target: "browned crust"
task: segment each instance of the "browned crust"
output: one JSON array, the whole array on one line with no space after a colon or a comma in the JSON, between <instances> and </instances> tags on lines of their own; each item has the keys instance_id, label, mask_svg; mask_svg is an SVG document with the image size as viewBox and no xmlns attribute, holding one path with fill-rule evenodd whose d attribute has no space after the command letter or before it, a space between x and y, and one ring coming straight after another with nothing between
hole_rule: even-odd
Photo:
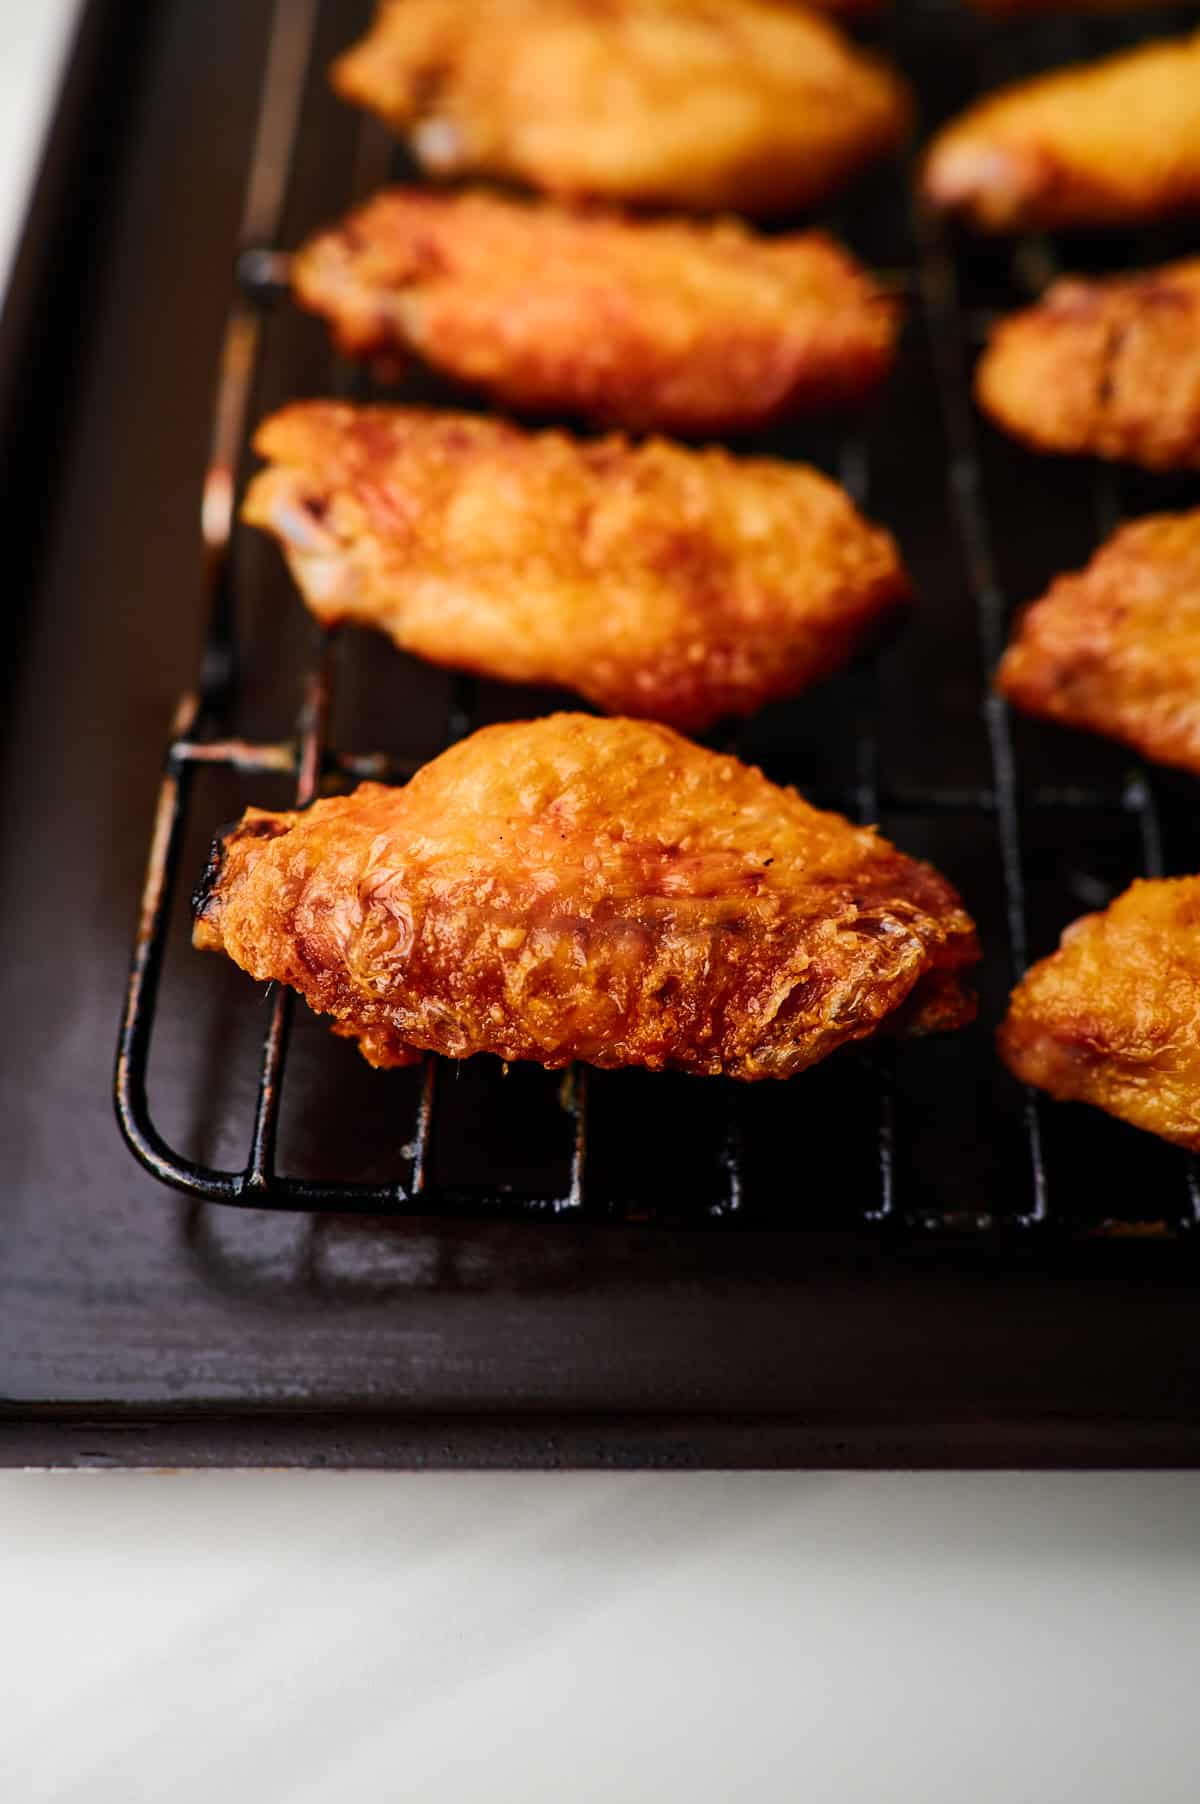
<instances>
[{"instance_id":1,"label":"browned crust","mask_svg":"<svg viewBox=\"0 0 1200 1804\"><path fill-rule=\"evenodd\" d=\"M1119 530L1081 573L1058 577L1046 595L1026 611L997 672L997 687L1014 704L1029 713L1116 739L1147 757L1200 774L1200 512L1150 517Z\"/></svg>"},{"instance_id":2,"label":"browned crust","mask_svg":"<svg viewBox=\"0 0 1200 1804\"><path fill-rule=\"evenodd\" d=\"M1056 282L1039 304L1006 319L995 328L976 372L976 394L981 406L1002 427L1040 450L1126 460L1154 469L1200 468L1200 259L1191 259L1137 274L1094 281L1071 279Z\"/></svg>"},{"instance_id":3,"label":"browned crust","mask_svg":"<svg viewBox=\"0 0 1200 1804\"><path fill-rule=\"evenodd\" d=\"M432 762L401 792L370 784L295 816L253 812L225 841L219 871L202 899L195 944L225 951L255 978L289 983L380 1066L407 1062L419 1048L461 1058L482 1051L557 1067L577 1058L606 1067L631 1065L751 1079L786 1076L885 1026L909 1033L963 1024L975 1008L958 975L979 956L973 926L952 889L936 872L840 817L819 812L751 769L646 723L568 715L486 728Z\"/></svg>"},{"instance_id":4,"label":"browned crust","mask_svg":"<svg viewBox=\"0 0 1200 1804\"><path fill-rule=\"evenodd\" d=\"M790 0L795 4L808 4L814 10L841 20L855 20L873 18L890 7L891 0Z\"/></svg>"},{"instance_id":5,"label":"browned crust","mask_svg":"<svg viewBox=\"0 0 1200 1804\"><path fill-rule=\"evenodd\" d=\"M994 231L1133 223L1195 212L1200 206L1200 32L1038 77L987 95L934 137L921 175L924 196L933 206L961 214L979 229Z\"/></svg>"},{"instance_id":6,"label":"browned crust","mask_svg":"<svg viewBox=\"0 0 1200 1804\"><path fill-rule=\"evenodd\" d=\"M581 442L556 432L529 433L495 418L404 408L358 408L314 401L285 408L261 427L256 448L273 463L249 487L243 517L279 536L308 606L325 622L350 621L385 631L404 649L430 660L512 681L572 688L604 708L697 728L797 691L838 667L909 591L891 536L867 523L835 483L802 466L649 440L635 447L619 436Z\"/></svg>"},{"instance_id":7,"label":"browned crust","mask_svg":"<svg viewBox=\"0 0 1200 1804\"><path fill-rule=\"evenodd\" d=\"M554 194L686 209L776 216L816 203L873 159L899 147L912 119L909 92L896 73L846 39L830 21L780 0L644 0L480 0L465 8L456 0L384 0L368 35L335 62L331 79L343 98L373 110L408 138L419 161L433 175L483 173L523 182Z\"/></svg>"},{"instance_id":8,"label":"browned crust","mask_svg":"<svg viewBox=\"0 0 1200 1804\"><path fill-rule=\"evenodd\" d=\"M1001 1056L1017 1077L1061 1100L1085 1102L1192 1151L1200 1150L1200 877L1136 882L1104 911L1081 918L1065 931L1059 950L1033 966L1016 989L998 1040Z\"/></svg>"},{"instance_id":9,"label":"browned crust","mask_svg":"<svg viewBox=\"0 0 1200 1804\"><path fill-rule=\"evenodd\" d=\"M310 240L292 262L292 283L300 303L330 320L342 351L388 363L411 353L518 412L580 416L605 424L699 435L741 430L798 412L858 402L876 388L892 366L899 308L851 257L820 231L762 238L733 222L633 221L609 212L519 201L482 191L451 193L401 187L378 194L337 227Z\"/></svg>"}]
</instances>

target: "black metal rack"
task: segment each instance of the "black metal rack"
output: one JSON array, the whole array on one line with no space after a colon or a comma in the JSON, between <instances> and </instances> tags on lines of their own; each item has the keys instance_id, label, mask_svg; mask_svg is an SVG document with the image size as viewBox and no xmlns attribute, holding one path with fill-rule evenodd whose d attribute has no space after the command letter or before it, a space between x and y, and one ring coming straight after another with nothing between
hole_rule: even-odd
<instances>
[{"instance_id":1,"label":"black metal rack","mask_svg":"<svg viewBox=\"0 0 1200 1804\"><path fill-rule=\"evenodd\" d=\"M300 807L328 780L405 780L412 764L336 744L330 728L339 646L327 636L320 646L293 735L277 740L228 737L223 728L239 676L231 546L259 355L280 288L279 236L310 82L322 0L277 0L241 238L237 291L225 337L202 515L212 612L200 682L178 705L159 797L121 1031L116 1076L116 1107L127 1144L154 1176L197 1199L263 1209L404 1215L529 1216L570 1213L601 1219L644 1219L656 1209L593 1180L588 1150L596 1135L588 1097L596 1078L577 1068L563 1089L570 1120L569 1150L558 1181L532 1189L497 1171L494 1182L465 1184L435 1171L434 1139L446 1073L441 1060L427 1058L412 1126L396 1133L398 1170L385 1181L297 1177L277 1168L277 1140L292 1021L291 995L273 995L263 1036L248 1158L240 1170L222 1169L177 1151L155 1124L148 1096L150 1050L172 911L177 906L194 777L215 767L248 779L291 777ZM988 768L981 782L891 781L879 736L877 671L865 665L840 680L855 743L849 780L813 783L810 772L786 772L816 799L868 820L884 820L903 846L907 820L950 820L986 840L1003 882L1003 974L1011 981L1030 956L1024 848L1029 821L1090 820L1138 828L1144 874L1161 874L1166 865L1156 780L1138 767L1101 786L1024 777L1007 708L986 686L1006 636L1011 599L996 566L996 516L989 502L968 378L976 311L961 291L964 248L941 222L922 216L914 222L912 264L899 272L927 347L942 418L949 504L946 528L966 572L979 647L975 667L955 678L972 683L984 721ZM1092 1235L1112 1230L1107 1204L1081 1219L1075 1209L1059 1210L1043 1149L1044 1108L1031 1094L1017 1099L994 1131L1008 1137L1006 1171L1023 1174L1000 1210L982 1196L946 1208L897 1183L895 1147L906 1105L896 1090L891 1049L876 1047L841 1056L855 1100L855 1127L871 1120L873 1180L860 1182L841 1222L867 1234L906 1229L960 1231L1084 1226ZM747 1205L746 1104L733 1084L705 1086L706 1105L720 1094L721 1125L713 1138L709 1175L684 1212L703 1220L760 1220ZM1200 1218L1200 1193L1191 1161L1172 1155L1165 1187L1159 1161L1153 1197L1133 1199L1124 1225L1148 1220L1168 1238ZM831 459L858 502L868 502L872 455L867 436L855 427L832 444ZM386 175L388 152L377 127L364 123L353 189L359 195ZM1097 472L1090 498L1097 536L1123 513L1120 476ZM471 729L475 685L456 682L442 743ZM1056 248L1041 242L1016 253L1043 278L1055 266ZM334 384L361 393L362 378L342 369ZM991 1057L986 1034L973 1042L975 1059ZM910 24L903 17L894 29L901 48Z\"/></svg>"}]
</instances>

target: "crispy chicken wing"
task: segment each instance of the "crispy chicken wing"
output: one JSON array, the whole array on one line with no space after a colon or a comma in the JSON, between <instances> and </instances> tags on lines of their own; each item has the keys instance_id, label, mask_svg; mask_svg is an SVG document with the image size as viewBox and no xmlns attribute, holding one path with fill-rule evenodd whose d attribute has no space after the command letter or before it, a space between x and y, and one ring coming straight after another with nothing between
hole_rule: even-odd
<instances>
[{"instance_id":1,"label":"crispy chicken wing","mask_svg":"<svg viewBox=\"0 0 1200 1804\"><path fill-rule=\"evenodd\" d=\"M459 1058L483 1051L557 1068L577 1058L606 1068L633 1065L749 1079L788 1076L882 1027L913 1033L963 1024L974 1010L958 974L978 957L973 927L952 888L933 870L838 816L820 812L735 759L704 750L655 724L562 715L483 729L438 757L401 790L370 784L297 815L250 810L219 848L197 898L196 946L224 950L256 979L289 983L380 1067L408 1063L419 1048Z\"/></svg>"},{"instance_id":2,"label":"crispy chicken wing","mask_svg":"<svg viewBox=\"0 0 1200 1804\"><path fill-rule=\"evenodd\" d=\"M1045 597L1026 612L998 670L997 687L1015 704L1028 712L1118 739L1152 759L1200 773L1200 511L1147 518L1118 531L1083 572L1058 578Z\"/></svg>"},{"instance_id":3,"label":"crispy chicken wing","mask_svg":"<svg viewBox=\"0 0 1200 1804\"><path fill-rule=\"evenodd\" d=\"M1140 273L1095 281L1068 279L1055 283L1040 303L1011 317L998 325L977 368L976 393L983 408L1003 427L1039 449L1128 460L1152 468L1200 468L1200 258Z\"/></svg>"},{"instance_id":4,"label":"crispy chicken wing","mask_svg":"<svg viewBox=\"0 0 1200 1804\"><path fill-rule=\"evenodd\" d=\"M293 260L292 283L300 302L331 319L342 350L379 359L412 350L431 364L521 411L575 415L637 429L713 433L742 428L790 413L857 400L877 385L891 365L898 309L849 255L818 231L763 239L730 220L711 224L639 221L542 202L527 204L484 192L445 193L411 188L380 193L338 227L313 239Z\"/></svg>"},{"instance_id":5,"label":"crispy chicken wing","mask_svg":"<svg viewBox=\"0 0 1200 1804\"><path fill-rule=\"evenodd\" d=\"M778 0L472 0L383 0L370 33L334 64L333 82L342 97L368 107L408 136L417 159L431 173L487 172L557 193L697 209L779 214L817 202L871 159L899 146L911 116L907 92L897 75L847 41L831 23Z\"/></svg>"},{"instance_id":6,"label":"crispy chicken wing","mask_svg":"<svg viewBox=\"0 0 1200 1804\"><path fill-rule=\"evenodd\" d=\"M621 438L579 442L557 432L530 434L497 419L424 410L303 403L284 408L261 428L255 445L274 464L250 485L243 516L279 536L309 608L325 622L351 621L385 630L400 647L433 661L513 681L570 687L610 711L649 716L696 728L801 689L845 660L870 626L905 596L908 586L892 540L863 521L840 488L812 470L764 459L733 460L721 450L688 451L660 440L633 447Z\"/></svg>"},{"instance_id":7,"label":"crispy chicken wing","mask_svg":"<svg viewBox=\"0 0 1200 1804\"><path fill-rule=\"evenodd\" d=\"M1011 86L982 99L935 137L924 168L923 192L934 205L963 213L977 228L996 230L1132 223L1200 210L1200 32L1184 38L1160 42Z\"/></svg>"},{"instance_id":8,"label":"crispy chicken wing","mask_svg":"<svg viewBox=\"0 0 1200 1804\"><path fill-rule=\"evenodd\" d=\"M1200 1151L1200 877L1136 882L1104 911L1079 919L1064 932L1059 950L1031 968L1017 988L998 1040L1004 1060L1018 1077L1062 1100L1082 1101L1194 1151Z\"/></svg>"}]
</instances>

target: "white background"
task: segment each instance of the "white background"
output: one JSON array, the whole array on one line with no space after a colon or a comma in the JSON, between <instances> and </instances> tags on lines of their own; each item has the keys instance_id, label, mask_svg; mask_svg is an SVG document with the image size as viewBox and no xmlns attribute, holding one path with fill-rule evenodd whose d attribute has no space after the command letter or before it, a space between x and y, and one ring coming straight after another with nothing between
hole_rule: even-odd
<instances>
[{"instance_id":1,"label":"white background","mask_svg":"<svg viewBox=\"0 0 1200 1804\"><path fill-rule=\"evenodd\" d=\"M0 0L0 298L4 291L46 123L53 107L58 77L80 0Z\"/></svg>"},{"instance_id":2,"label":"white background","mask_svg":"<svg viewBox=\"0 0 1200 1804\"><path fill-rule=\"evenodd\" d=\"M1193 1804L1200 1795L1195 1671L1200 1667L1200 1483L1188 1477L782 1476L448 1478L314 1475L118 1476L0 1475L0 1798L13 1804L325 1804L402 1798L420 1804L724 1801L901 1804ZM75 0L0 0L0 283L3 287Z\"/></svg>"},{"instance_id":3,"label":"white background","mask_svg":"<svg viewBox=\"0 0 1200 1804\"><path fill-rule=\"evenodd\" d=\"M759 1804L1058 1804L1193 1804L1200 1793L1194 1673L1200 1648L1200 1492L1189 1477L866 1476L786 1475L443 1477L304 1475L103 1475L0 1478L0 1793L15 1804L329 1804L358 1801L668 1804L747 1799Z\"/></svg>"}]
</instances>

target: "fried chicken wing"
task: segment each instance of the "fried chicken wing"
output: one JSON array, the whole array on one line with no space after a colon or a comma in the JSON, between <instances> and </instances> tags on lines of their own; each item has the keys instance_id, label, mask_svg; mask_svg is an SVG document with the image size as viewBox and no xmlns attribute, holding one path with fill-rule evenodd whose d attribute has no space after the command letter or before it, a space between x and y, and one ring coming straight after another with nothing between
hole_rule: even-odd
<instances>
[{"instance_id":1,"label":"fried chicken wing","mask_svg":"<svg viewBox=\"0 0 1200 1804\"><path fill-rule=\"evenodd\" d=\"M1148 758L1200 773L1200 511L1147 518L1118 531L1083 572L1058 578L1045 597L1027 611L997 673L997 687L1017 706L1033 714L1106 735L1133 747Z\"/></svg>"},{"instance_id":2,"label":"fried chicken wing","mask_svg":"<svg viewBox=\"0 0 1200 1804\"><path fill-rule=\"evenodd\" d=\"M1200 1151L1200 877L1136 882L1103 911L1081 918L1064 932L1059 950L1031 968L1017 988L999 1037L1000 1054L1016 1076L1062 1100L1083 1101L1193 1151Z\"/></svg>"},{"instance_id":3,"label":"fried chicken wing","mask_svg":"<svg viewBox=\"0 0 1200 1804\"><path fill-rule=\"evenodd\" d=\"M299 814L250 810L219 848L197 898L196 946L223 950L254 977L291 984L379 1067L408 1063L420 1048L459 1058L483 1051L557 1068L575 1059L606 1067L640 1066L751 1079L788 1076L883 1027L911 1033L962 1025L974 1011L959 974L979 956L972 924L949 884L866 829L814 808L735 759L704 750L655 724L565 715L485 728L438 757L401 790L370 784Z\"/></svg>"},{"instance_id":4,"label":"fried chicken wing","mask_svg":"<svg viewBox=\"0 0 1200 1804\"><path fill-rule=\"evenodd\" d=\"M1095 281L1068 279L1055 283L1040 303L1005 320L996 328L977 369L976 392L980 404L999 425L1041 450L1093 454L1161 469L1200 467L1200 258L1136 274Z\"/></svg>"},{"instance_id":5,"label":"fried chicken wing","mask_svg":"<svg viewBox=\"0 0 1200 1804\"><path fill-rule=\"evenodd\" d=\"M521 411L575 415L630 428L716 434L793 413L857 400L877 385L891 365L898 310L850 256L819 231L763 239L730 220L711 224L639 221L542 202L525 204L485 192L444 193L412 188L380 193L336 228L313 239L293 260L292 285L301 303L330 319L343 351L380 359L411 350L427 362Z\"/></svg>"},{"instance_id":6,"label":"fried chicken wing","mask_svg":"<svg viewBox=\"0 0 1200 1804\"><path fill-rule=\"evenodd\" d=\"M962 213L978 228L995 231L1140 222L1200 210L1200 32L1017 83L984 98L936 136L923 169L925 198L938 207Z\"/></svg>"},{"instance_id":7,"label":"fried chicken wing","mask_svg":"<svg viewBox=\"0 0 1200 1804\"><path fill-rule=\"evenodd\" d=\"M633 447L619 437L579 442L557 432L528 433L492 417L303 402L286 408L261 427L255 446L274 464L250 485L243 517L278 536L309 608L324 622L351 621L386 631L400 647L432 661L512 681L570 687L609 711L638 714L696 728L801 689L845 660L870 626L904 597L908 586L892 540L862 519L841 489L815 471L766 459L734 460L721 450L689 451L660 440Z\"/></svg>"},{"instance_id":8,"label":"fried chicken wing","mask_svg":"<svg viewBox=\"0 0 1200 1804\"><path fill-rule=\"evenodd\" d=\"M479 0L383 0L370 33L334 64L333 83L342 97L371 109L408 137L418 161L432 174L489 173L564 195L767 215L798 209L823 198L870 160L899 146L911 116L907 91L897 75L844 38L830 22L778 0Z\"/></svg>"}]
</instances>

